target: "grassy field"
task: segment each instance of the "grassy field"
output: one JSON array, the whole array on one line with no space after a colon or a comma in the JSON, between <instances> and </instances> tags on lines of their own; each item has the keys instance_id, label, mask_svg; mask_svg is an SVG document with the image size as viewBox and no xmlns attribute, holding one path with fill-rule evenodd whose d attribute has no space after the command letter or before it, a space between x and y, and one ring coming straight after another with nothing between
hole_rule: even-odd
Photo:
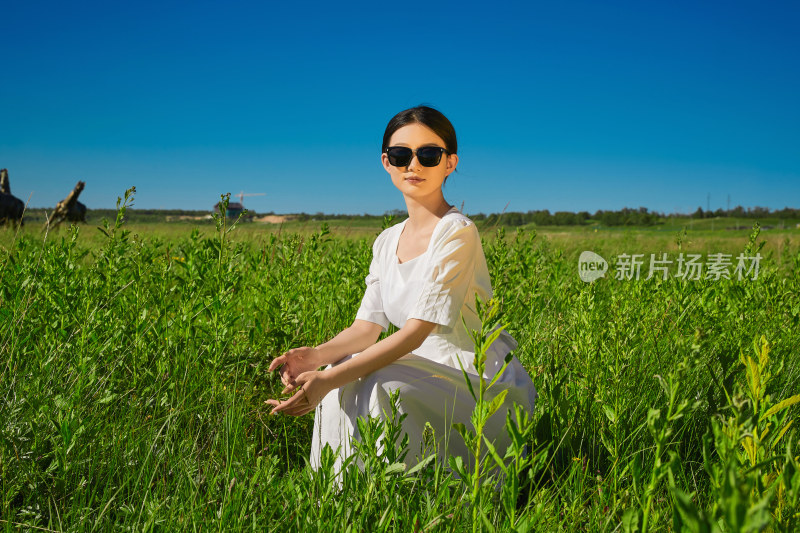
<instances>
[{"instance_id":1,"label":"grassy field","mask_svg":"<svg viewBox=\"0 0 800 533\"><path fill-rule=\"evenodd\" d=\"M607 253L637 253L678 252L678 234L686 233L681 239L683 251L695 253L738 253L752 232L753 220L732 218L728 219L688 219L678 223L668 220L662 225L647 227L555 226L536 227L532 225L501 228L510 236L519 229L528 235L534 233L542 240L548 240L568 254L575 254L575 260L582 249L594 249ZM330 238L359 239L373 239L382 229L378 222L361 220L339 220L321 221L310 220L306 221L290 221L280 224L241 222L229 236L230 241L260 246L273 236L298 235L306 238L321 231L324 226ZM195 231L204 239L216 234L216 227L213 221L198 223L189 221L129 223L124 226L133 237L144 236L154 237L164 241L177 241ZM775 260L782 262L785 251L800 244L800 228L796 228L794 222L784 223L777 219L759 220L759 225L770 228L760 232L760 239L765 242L765 251L775 255ZM29 223L20 229L0 228L0 245L8 247L18 237L41 241L45 237L42 225ZM97 228L103 225L99 219L95 224L80 224L80 245L90 248L101 247L107 238ZM478 223L482 236L491 243L496 238L498 226ZM68 232L68 227L60 226L49 236L57 238ZM399 222L403 218L394 218L391 223Z\"/></svg>"},{"instance_id":2,"label":"grassy field","mask_svg":"<svg viewBox=\"0 0 800 533\"><path fill-rule=\"evenodd\" d=\"M500 489L467 471L458 480L446 466L433 463L407 472L398 449L377 447L377 434L396 431L396 426L372 421L360 455L367 468L348 467L339 485L326 468L315 474L306 467L312 418L269 417L265 400L276 395L281 383L265 370L272 357L291 347L319 343L351 323L362 294L374 236L382 228L311 222L280 227L245 225L235 228L185 224L121 225L112 223L102 231L88 225L43 235L38 228L0 229L0 525L7 530L191 530L464 531L472 530L635 531L794 531L800 523L800 469L795 422L800 398L800 230L753 231L694 228L604 230L591 228L483 229L484 245L502 318L519 344L517 355L529 371L540 394L534 414L518 420L519 446L508 451L509 473ZM578 254L592 249L611 262L620 253L762 254L757 279L616 279L612 274L589 285L578 278Z\"/></svg>"}]
</instances>

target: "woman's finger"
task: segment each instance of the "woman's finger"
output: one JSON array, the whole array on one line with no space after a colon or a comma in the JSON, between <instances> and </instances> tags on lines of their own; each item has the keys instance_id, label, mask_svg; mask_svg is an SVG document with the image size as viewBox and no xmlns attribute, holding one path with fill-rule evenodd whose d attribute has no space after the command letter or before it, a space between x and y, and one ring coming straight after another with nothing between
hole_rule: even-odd
<instances>
[{"instance_id":1,"label":"woman's finger","mask_svg":"<svg viewBox=\"0 0 800 533\"><path fill-rule=\"evenodd\" d=\"M303 389L295 394L292 399L297 398L297 401L292 403L289 407L283 408L283 405L279 412L292 416L302 416L314 410L319 402L312 399L307 390Z\"/></svg>"},{"instance_id":2,"label":"woman's finger","mask_svg":"<svg viewBox=\"0 0 800 533\"><path fill-rule=\"evenodd\" d=\"M298 388L302 388L307 382L308 384L309 379L313 374L310 372L304 372L288 382L286 386L280 394L286 394Z\"/></svg>"},{"instance_id":3,"label":"woman's finger","mask_svg":"<svg viewBox=\"0 0 800 533\"><path fill-rule=\"evenodd\" d=\"M281 365L285 364L286 360L286 356L287 355L283 354L273 359L268 368L268 371L271 372L273 371Z\"/></svg>"},{"instance_id":4,"label":"woman's finger","mask_svg":"<svg viewBox=\"0 0 800 533\"><path fill-rule=\"evenodd\" d=\"M308 405L302 402L296 406L282 411L282 413L287 415L294 416L302 416L312 411L316 408L316 405Z\"/></svg>"},{"instance_id":5,"label":"woman's finger","mask_svg":"<svg viewBox=\"0 0 800 533\"><path fill-rule=\"evenodd\" d=\"M281 402L274 400L268 400L268 404L269 403L274 406L271 414L284 411L292 408L302 401L305 396L304 391L299 391L290 398Z\"/></svg>"},{"instance_id":6,"label":"woman's finger","mask_svg":"<svg viewBox=\"0 0 800 533\"><path fill-rule=\"evenodd\" d=\"M292 373L288 367L290 365L285 365L280 371L280 377L282 382L285 386L289 384L294 382L294 377L293 379Z\"/></svg>"},{"instance_id":7,"label":"woman's finger","mask_svg":"<svg viewBox=\"0 0 800 533\"><path fill-rule=\"evenodd\" d=\"M272 400L268 400L268 403L274 407L270 414L281 413L292 416L301 416L315 409L318 402L312 401L308 395L307 391L302 388L290 398L284 401Z\"/></svg>"},{"instance_id":8,"label":"woman's finger","mask_svg":"<svg viewBox=\"0 0 800 533\"><path fill-rule=\"evenodd\" d=\"M296 389L300 386L297 381L292 381L294 382L286 382L285 387L281 392L282 395L290 393Z\"/></svg>"}]
</instances>

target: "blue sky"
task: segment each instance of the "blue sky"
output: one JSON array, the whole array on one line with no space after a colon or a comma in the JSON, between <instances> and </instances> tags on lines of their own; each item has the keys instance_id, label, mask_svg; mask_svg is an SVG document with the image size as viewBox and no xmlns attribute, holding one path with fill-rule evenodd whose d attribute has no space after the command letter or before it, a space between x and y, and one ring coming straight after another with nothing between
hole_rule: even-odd
<instances>
[{"instance_id":1,"label":"blue sky","mask_svg":"<svg viewBox=\"0 0 800 533\"><path fill-rule=\"evenodd\" d=\"M642 206L659 212L689 212L710 202L713 209L730 206L800 207L800 7L799 2L593 2L395 3L135 2L4 2L0 92L0 167L9 168L12 192L32 206L54 206L80 178L88 183L80 199L90 208L111 207L128 186L137 186L137 208L209 209L223 192L267 193L244 201L256 212L380 213L405 206L378 160L384 126L396 112L420 103L432 104L451 118L459 137L459 169L446 186L446 199L470 213L541 209L578 211Z\"/></svg>"}]
</instances>

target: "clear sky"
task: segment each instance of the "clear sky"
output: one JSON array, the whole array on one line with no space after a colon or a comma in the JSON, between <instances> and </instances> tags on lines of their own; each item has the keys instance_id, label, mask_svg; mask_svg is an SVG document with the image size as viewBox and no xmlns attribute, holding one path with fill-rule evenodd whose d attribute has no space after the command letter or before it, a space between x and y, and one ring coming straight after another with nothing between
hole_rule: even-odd
<instances>
[{"instance_id":1,"label":"clear sky","mask_svg":"<svg viewBox=\"0 0 800 533\"><path fill-rule=\"evenodd\" d=\"M446 185L446 199L470 213L541 209L578 211L641 206L664 212L689 212L710 202L712 210L730 205L800 208L800 1L577 1L388 3L380 2L134 2L3 1L0 70L0 168L9 168L12 192L33 207L53 206L81 179L88 183L80 199L90 208L111 207L128 186L137 186L137 208L210 209L223 192L267 193L244 200L256 212L382 213L405 205L378 161L385 123L398 111L422 103L434 105L451 119L459 135L459 168Z\"/></svg>"}]
</instances>

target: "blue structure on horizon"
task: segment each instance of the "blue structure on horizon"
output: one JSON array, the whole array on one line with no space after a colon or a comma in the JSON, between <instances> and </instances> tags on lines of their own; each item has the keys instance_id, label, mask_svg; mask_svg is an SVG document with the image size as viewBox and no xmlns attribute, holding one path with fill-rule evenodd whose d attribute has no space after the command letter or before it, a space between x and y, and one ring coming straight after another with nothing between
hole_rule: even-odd
<instances>
[{"instance_id":1,"label":"blue structure on horizon","mask_svg":"<svg viewBox=\"0 0 800 533\"><path fill-rule=\"evenodd\" d=\"M238 202L230 202L227 207L226 211L225 216L230 219L236 219L243 212L244 208L243 204ZM220 213L221 203L219 202L214 205L214 210Z\"/></svg>"}]
</instances>

